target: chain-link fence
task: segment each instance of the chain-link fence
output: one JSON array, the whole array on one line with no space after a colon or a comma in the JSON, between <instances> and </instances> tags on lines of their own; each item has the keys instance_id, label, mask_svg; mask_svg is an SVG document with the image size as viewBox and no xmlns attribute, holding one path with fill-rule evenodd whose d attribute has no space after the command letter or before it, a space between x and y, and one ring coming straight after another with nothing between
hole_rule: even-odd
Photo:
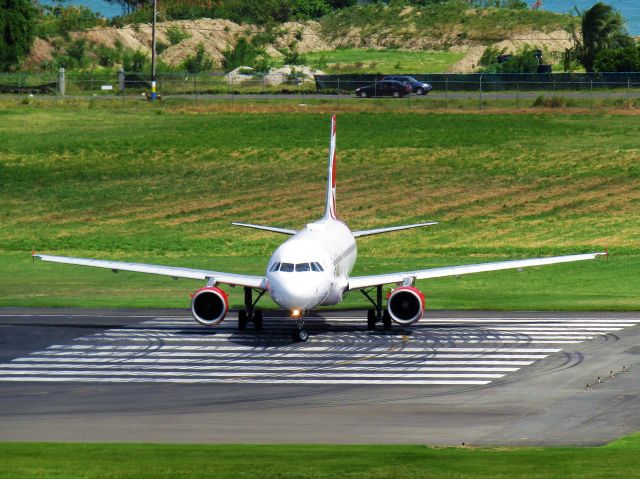
<instances>
[{"instance_id":1,"label":"chain-link fence","mask_svg":"<svg viewBox=\"0 0 640 479\"><path fill-rule=\"evenodd\" d=\"M162 101L181 99L193 101L216 99L248 99L252 100L287 99L308 102L316 101L325 103L346 101L414 108L492 108L559 107L640 106L640 73L570 74L459 74L373 75L317 75L313 78L299 74L227 75L221 72L195 74L187 73L162 73L157 75L157 93ZM0 93L43 95L76 98L115 98L128 101L148 98L151 90L150 74L129 72L66 74L62 69L55 73L26 74L18 73L0 75Z\"/></svg>"}]
</instances>

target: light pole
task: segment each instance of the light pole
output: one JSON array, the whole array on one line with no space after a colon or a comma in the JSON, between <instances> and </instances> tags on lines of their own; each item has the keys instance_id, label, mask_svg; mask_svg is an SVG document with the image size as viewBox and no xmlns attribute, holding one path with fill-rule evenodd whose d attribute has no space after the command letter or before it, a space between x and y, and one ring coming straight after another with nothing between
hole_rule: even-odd
<instances>
[{"instance_id":1,"label":"light pole","mask_svg":"<svg viewBox=\"0 0 640 479\"><path fill-rule=\"evenodd\" d=\"M157 6L157 0L153 0L153 7L152 30L152 62L151 97L150 96L151 101L155 100L157 96L156 93L156 28Z\"/></svg>"}]
</instances>

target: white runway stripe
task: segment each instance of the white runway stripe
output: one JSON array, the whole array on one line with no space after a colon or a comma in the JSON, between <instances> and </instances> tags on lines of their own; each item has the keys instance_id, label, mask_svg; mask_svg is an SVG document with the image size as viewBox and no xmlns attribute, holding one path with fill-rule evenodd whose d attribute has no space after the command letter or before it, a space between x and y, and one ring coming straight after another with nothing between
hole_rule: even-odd
<instances>
[{"instance_id":1,"label":"white runway stripe","mask_svg":"<svg viewBox=\"0 0 640 479\"><path fill-rule=\"evenodd\" d=\"M47 366L56 367L61 364L81 365L87 363L83 368L104 363L108 365L129 364L159 364L176 365L185 364L198 366L204 364L200 359L162 358L126 358L119 360L104 358L82 361L66 358L52 360L46 357L40 358L19 358L2 366L9 367L15 364L26 365L30 367L37 367L41 364ZM385 366L402 360L402 365L408 364L416 367L420 365L440 365L444 366L471 365L483 366L502 365L522 366L531 364L538 360L487 360L482 359L454 360L424 360L389 358L385 358L381 360L372 360L367 358L343 360L332 358L318 360L314 358L314 364L323 361L332 364L360 364ZM303 364L308 368L309 362L293 361L289 358L285 359L271 359L259 361L237 358L225 359L227 360L207 361L206 367L214 368L222 364L231 364L235 367L249 365L282 364L282 365Z\"/></svg>"},{"instance_id":2,"label":"white runway stripe","mask_svg":"<svg viewBox=\"0 0 640 479\"><path fill-rule=\"evenodd\" d=\"M593 317L560 318L549 315L541 318L507 317L500 318L442 317L425 318L414 328L390 333L366 331L366 320L353 317L327 318L310 318L307 323L311 334L311 343L291 343L292 320L285 318L265 318L265 330L239 332L234 318L215 328L205 328L186 317L138 317L146 319L74 339L68 344L59 344L0 365L0 381L121 382L175 383L179 384L210 383L342 385L412 385L483 386L561 351L563 346L605 336L637 324L639 320L611 317L598 319Z\"/></svg>"},{"instance_id":3,"label":"white runway stripe","mask_svg":"<svg viewBox=\"0 0 640 479\"><path fill-rule=\"evenodd\" d=\"M72 377L56 376L40 377L18 376L13 377L9 376L1 378L5 381L68 382L103 382L107 383L118 382L145 382L195 384L202 383L238 383L261 384L301 384L324 385L451 385L484 385L489 384L491 380L457 380L451 379L443 380L387 379L356 379L350 380L329 378L317 379L281 379L277 380L253 378L249 379L237 378L226 379L220 378L209 378L205 379L197 378L109 378L87 377Z\"/></svg>"},{"instance_id":4,"label":"white runway stripe","mask_svg":"<svg viewBox=\"0 0 640 479\"><path fill-rule=\"evenodd\" d=\"M437 351L441 353L457 352L478 353L494 352L498 350L502 353L554 353L562 350L559 348L549 348L541 349L529 348L525 349L521 348L476 348L458 347L454 348L448 347L439 347ZM51 346L46 350L85 350L89 349L100 350L112 350L116 348L119 350L140 350L140 346L131 346L123 345L119 346L84 345L73 344L71 345L55 345ZM221 348L218 346L200 346L183 345L181 346L163 346L163 350L168 351L172 351L176 350L183 351L215 351L228 350L228 348ZM418 352L423 352L427 348L417 348L408 347L400 349L401 351ZM304 351L325 351L329 348L307 347ZM375 351L377 348L370 348L366 351ZM276 352L283 352L281 349Z\"/></svg>"},{"instance_id":5,"label":"white runway stripe","mask_svg":"<svg viewBox=\"0 0 640 479\"><path fill-rule=\"evenodd\" d=\"M110 354L105 352L98 354L64 354L31 356L20 358L20 361L47 362L63 362L71 360L82 362L92 362L122 360L145 359L153 360L158 359L188 359L194 361L206 361L212 358L238 358L236 354L207 354L191 353L169 354L159 351L152 354L135 354L116 352ZM437 354L413 355L400 355L393 353L372 354L360 353L362 354L344 355L327 354L321 355L280 355L276 356L252 354L252 358L273 358L294 360L298 358L308 361L315 361L325 358L337 360L358 360L373 356L378 357L386 356L390 360L409 359L416 360L421 358L436 359L468 359L473 356L465 354L452 354L441 355ZM487 354L475 357L485 359L543 359L546 355L513 355Z\"/></svg>"},{"instance_id":6,"label":"white runway stripe","mask_svg":"<svg viewBox=\"0 0 640 479\"><path fill-rule=\"evenodd\" d=\"M154 333L118 330L113 332L101 333L96 334L93 338L139 340L137 341L148 340L151 338L175 342L183 342L188 335L182 334L175 334L169 331L157 331ZM265 337L274 336L274 333L263 331L258 333L251 332L247 333L219 333L208 335L201 335L187 338L191 342L196 342L227 341L232 338L237 339L245 338L250 339L257 337ZM427 334L426 338L434 340L444 337L452 339L483 339L486 343L488 336L496 337L500 335L488 330L482 329L483 333L457 333L431 332ZM332 336L336 337L337 332L332 332L319 335L311 334L311 337L330 340ZM574 333L569 335L576 339L589 339L594 335ZM362 339L362 335L357 333L346 336L342 333L342 340L351 336L355 339ZM566 339L563 334L554 334L552 338L539 338L542 339ZM280 337L290 342L289 334L284 334ZM521 334L537 339L537 334ZM411 336L417 336L415 330ZM506 333L504 339L510 339ZM510 332L511 336L516 333Z\"/></svg>"},{"instance_id":7,"label":"white runway stripe","mask_svg":"<svg viewBox=\"0 0 640 479\"><path fill-rule=\"evenodd\" d=\"M229 369L238 370L237 364L197 365L187 365L167 364L161 365L155 364L147 364L132 366L128 364L102 364L80 365L76 363L47 364L19 363L4 364L0 370L0 374L6 371L21 370L97 370L101 369L118 370L124 369L137 371L154 370L182 370L199 371L224 370ZM392 366L388 363L376 367L376 372L394 372L400 369L410 368L413 372L477 372L515 372L520 367L494 367L466 366L460 367L447 365L433 366L418 366L403 364ZM253 370L260 371L267 371L271 373L293 371L304 371L331 368L347 368L351 371L366 371L371 369L368 361L366 366L355 366L351 364L337 364L333 363L293 366L288 363L284 365L268 363L264 364L243 365L242 370L247 371Z\"/></svg>"}]
</instances>

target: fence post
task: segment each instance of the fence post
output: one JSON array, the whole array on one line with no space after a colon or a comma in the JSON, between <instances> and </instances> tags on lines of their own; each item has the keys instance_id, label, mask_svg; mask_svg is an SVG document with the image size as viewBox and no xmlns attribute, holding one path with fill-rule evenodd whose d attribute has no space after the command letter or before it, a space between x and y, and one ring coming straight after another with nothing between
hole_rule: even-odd
<instances>
[{"instance_id":1,"label":"fence post","mask_svg":"<svg viewBox=\"0 0 640 479\"><path fill-rule=\"evenodd\" d=\"M58 87L59 95L61 96L65 96L66 89L65 80L65 70L64 68L60 68L58 74Z\"/></svg>"},{"instance_id":2,"label":"fence post","mask_svg":"<svg viewBox=\"0 0 640 479\"><path fill-rule=\"evenodd\" d=\"M445 80L445 109L448 110L448 75Z\"/></svg>"},{"instance_id":3,"label":"fence post","mask_svg":"<svg viewBox=\"0 0 640 479\"><path fill-rule=\"evenodd\" d=\"M481 111L483 109L482 102L482 75L480 75L479 82L479 107Z\"/></svg>"},{"instance_id":4,"label":"fence post","mask_svg":"<svg viewBox=\"0 0 640 479\"><path fill-rule=\"evenodd\" d=\"M520 94L519 86L519 82L516 82L516 89L517 87L516 96L516 107L518 111L520 107L519 104L519 92Z\"/></svg>"},{"instance_id":5,"label":"fence post","mask_svg":"<svg viewBox=\"0 0 640 479\"><path fill-rule=\"evenodd\" d=\"M631 99L630 88L631 80L629 76L627 84L627 96L628 108L631 109Z\"/></svg>"},{"instance_id":6,"label":"fence post","mask_svg":"<svg viewBox=\"0 0 640 479\"><path fill-rule=\"evenodd\" d=\"M125 75L124 70L125 69L121 68L118 71L118 79L119 87L122 93L122 101L124 107L125 99Z\"/></svg>"}]
</instances>

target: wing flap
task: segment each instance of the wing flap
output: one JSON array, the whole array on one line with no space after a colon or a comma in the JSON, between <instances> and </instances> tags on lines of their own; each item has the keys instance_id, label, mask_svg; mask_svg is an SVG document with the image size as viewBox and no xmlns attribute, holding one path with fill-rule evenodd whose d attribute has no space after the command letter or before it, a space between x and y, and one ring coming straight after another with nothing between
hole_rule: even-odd
<instances>
[{"instance_id":1,"label":"wing flap","mask_svg":"<svg viewBox=\"0 0 640 479\"><path fill-rule=\"evenodd\" d=\"M256 288L261 289L266 289L266 278L263 276L255 276L186 268L138 263L69 257L39 254L34 254L33 256L47 262L59 263L110 269L115 272L120 271L126 271L160 275L178 278L183 278L204 280L213 279L218 283Z\"/></svg>"},{"instance_id":2,"label":"wing flap","mask_svg":"<svg viewBox=\"0 0 640 479\"><path fill-rule=\"evenodd\" d=\"M520 260L464 265L385 274L365 276L353 277L349 279L349 290L355 290L384 284L397 283L403 282L406 278L423 279L462 275L483 272L511 269L554 264L595 259L599 256L605 255L608 253L601 252L593 253L561 256Z\"/></svg>"}]
</instances>

